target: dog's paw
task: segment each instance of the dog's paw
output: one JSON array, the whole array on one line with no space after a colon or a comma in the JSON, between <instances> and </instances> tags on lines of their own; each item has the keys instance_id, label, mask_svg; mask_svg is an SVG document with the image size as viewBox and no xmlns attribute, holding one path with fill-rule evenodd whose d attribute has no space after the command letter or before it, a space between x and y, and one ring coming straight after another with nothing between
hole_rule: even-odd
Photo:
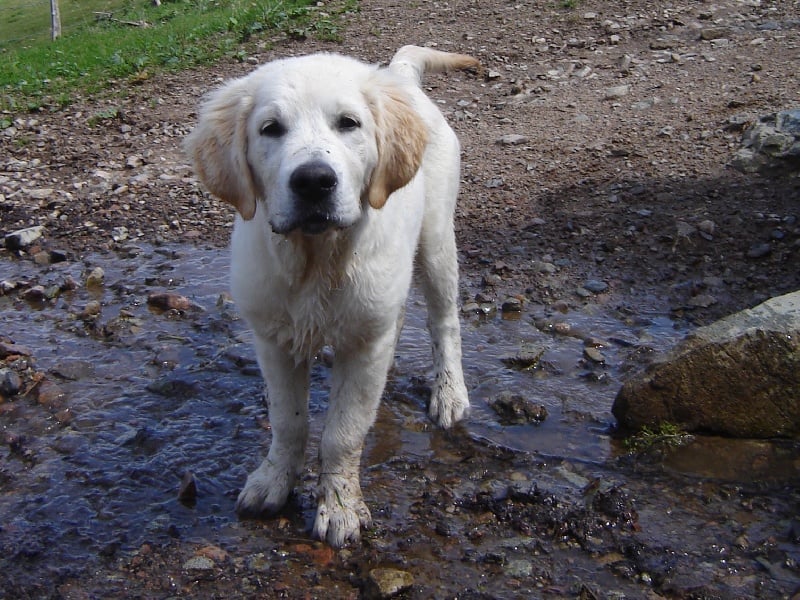
<instances>
[{"instance_id":1,"label":"dog's paw","mask_svg":"<svg viewBox=\"0 0 800 600\"><path fill-rule=\"evenodd\" d=\"M465 385L461 383L454 385L450 383L443 383L441 384L435 384L431 398L428 412L431 419L440 426L445 429L449 428L459 421L465 418L469 413L470 407L468 394Z\"/></svg>"},{"instance_id":2,"label":"dog's paw","mask_svg":"<svg viewBox=\"0 0 800 600\"><path fill-rule=\"evenodd\" d=\"M249 474L245 485L238 497L236 504L236 511L240 516L249 517L272 515L278 512L285 504L293 488L295 477L286 469L282 469L270 464L266 460L255 470Z\"/></svg>"},{"instance_id":3,"label":"dog's paw","mask_svg":"<svg viewBox=\"0 0 800 600\"><path fill-rule=\"evenodd\" d=\"M320 479L318 490L318 507L313 532L314 536L337 548L360 541L361 528L369 528L372 524L371 514L362 497L357 475L350 477L338 475L323 475Z\"/></svg>"}]
</instances>

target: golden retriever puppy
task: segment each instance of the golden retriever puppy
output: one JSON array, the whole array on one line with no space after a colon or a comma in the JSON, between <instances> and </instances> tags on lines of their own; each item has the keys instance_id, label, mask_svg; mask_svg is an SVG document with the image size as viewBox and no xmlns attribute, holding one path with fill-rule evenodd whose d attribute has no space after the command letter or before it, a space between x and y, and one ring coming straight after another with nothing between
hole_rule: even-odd
<instances>
[{"instance_id":1,"label":"golden retriever puppy","mask_svg":"<svg viewBox=\"0 0 800 600\"><path fill-rule=\"evenodd\" d=\"M266 383L273 440L266 458L248 477L235 505L240 515L273 514L285 504L303 467L308 434L309 369L316 355L325 344L335 349L329 405L319 450L320 467L314 535L336 547L360 539L360 528L371 526L371 514L363 500L359 480L359 464L365 437L373 424L402 323L415 257L428 309L435 376L428 414L441 427L449 427L466 415L470 406L462 372L460 330L457 305L458 267L452 219L460 180L460 144L438 109L419 89L424 72L478 66L475 58L406 45L398 51L388 67L381 68L335 54L319 54L273 61L211 93L201 106L197 125L185 143L200 180L214 194L238 210L232 238L231 292L241 312L253 330L258 361Z\"/></svg>"}]
</instances>

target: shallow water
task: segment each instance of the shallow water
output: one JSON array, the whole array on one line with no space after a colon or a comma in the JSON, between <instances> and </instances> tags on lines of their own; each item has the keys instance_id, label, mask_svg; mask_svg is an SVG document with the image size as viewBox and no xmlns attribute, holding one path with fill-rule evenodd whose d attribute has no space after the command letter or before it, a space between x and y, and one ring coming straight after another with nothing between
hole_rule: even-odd
<instances>
[{"instance_id":1,"label":"shallow water","mask_svg":"<svg viewBox=\"0 0 800 600\"><path fill-rule=\"evenodd\" d=\"M232 507L239 487L266 451L269 435L261 381L248 343L249 333L227 297L227 251L179 247L130 246L118 254L89 255L83 263L63 263L40 269L25 261L0 261L0 280L31 282L51 288L69 276L82 283L92 267L104 268L104 284L69 291L48 302L26 302L16 294L0 297L3 334L31 350L35 366L58 386L36 401L24 397L0 405L0 423L9 451L0 458L0 549L8 564L45 566L29 577L44 579L52 569L62 577L80 571L95 560L138 548L145 540L172 539L245 543ZM543 462L602 466L624 451L610 434L614 422L609 410L623 374L639 356L668 347L685 333L665 315L641 315L592 304L582 312L555 315L530 309L515 317L466 315L463 321L464 363L473 409L463 431L481 444L515 450ZM393 505L373 512L398 525L410 508L399 463L431 460L456 462L424 414L431 362L423 302L414 291L385 400L364 455L365 488L379 486L378 496ZM730 468L740 458L707 461L720 447L706 440L671 457L670 469L708 478L751 479L753 470ZM503 391L515 392L546 407L548 417L540 424L503 426L488 402ZM183 313L154 310L147 305L148 293L167 290L189 297L195 307ZM755 451L765 479L797 476L797 450L782 455L777 463L759 459L768 451ZM312 417L325 410L328 370L322 360L313 369ZM176 497L184 473L194 473L198 487L197 503L183 504ZM519 370L503 361L533 347L541 355L533 369ZM562 471L565 491L588 481L571 468ZM584 356L587 341L599 347L605 362L597 363ZM92 300L102 304L97 319L79 317ZM303 483L305 495L313 482L313 462ZM315 418L312 430L312 457L321 419ZM307 500L303 503L307 523L313 514Z\"/></svg>"}]
</instances>

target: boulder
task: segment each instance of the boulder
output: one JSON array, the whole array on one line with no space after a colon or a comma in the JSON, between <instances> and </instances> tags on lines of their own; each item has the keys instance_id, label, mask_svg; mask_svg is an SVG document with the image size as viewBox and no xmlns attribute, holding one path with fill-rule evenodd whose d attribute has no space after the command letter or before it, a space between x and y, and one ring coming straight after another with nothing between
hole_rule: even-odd
<instances>
[{"instance_id":1,"label":"boulder","mask_svg":"<svg viewBox=\"0 0 800 600\"><path fill-rule=\"evenodd\" d=\"M759 173L763 175L795 175L800 173L800 108L794 108L764 116L744 130L742 146L732 160L732 166L743 173Z\"/></svg>"},{"instance_id":2,"label":"boulder","mask_svg":"<svg viewBox=\"0 0 800 600\"><path fill-rule=\"evenodd\" d=\"M752 309L745 310L698 329L679 342L673 349L624 383L614 402L612 412L622 427L633 429L667 423L674 424L687 431L716 433L730 436L759 438L776 437L800 438L800 291L768 300Z\"/></svg>"}]
</instances>

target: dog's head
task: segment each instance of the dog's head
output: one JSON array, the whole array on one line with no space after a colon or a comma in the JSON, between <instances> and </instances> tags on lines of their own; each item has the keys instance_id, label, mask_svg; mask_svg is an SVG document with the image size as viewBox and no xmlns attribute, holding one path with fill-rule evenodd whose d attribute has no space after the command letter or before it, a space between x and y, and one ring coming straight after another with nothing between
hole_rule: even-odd
<instances>
[{"instance_id":1,"label":"dog's head","mask_svg":"<svg viewBox=\"0 0 800 600\"><path fill-rule=\"evenodd\" d=\"M393 192L407 184L418 172L427 141L427 130L402 84L387 72L345 57L325 54L272 61L242 79L234 80L209 95L201 108L197 126L185 142L199 178L212 193L235 207L246 221L262 210L273 231L282 235L297 230L312 234L335 228L345 228L357 223L368 206L379 210Z\"/></svg>"}]
</instances>

